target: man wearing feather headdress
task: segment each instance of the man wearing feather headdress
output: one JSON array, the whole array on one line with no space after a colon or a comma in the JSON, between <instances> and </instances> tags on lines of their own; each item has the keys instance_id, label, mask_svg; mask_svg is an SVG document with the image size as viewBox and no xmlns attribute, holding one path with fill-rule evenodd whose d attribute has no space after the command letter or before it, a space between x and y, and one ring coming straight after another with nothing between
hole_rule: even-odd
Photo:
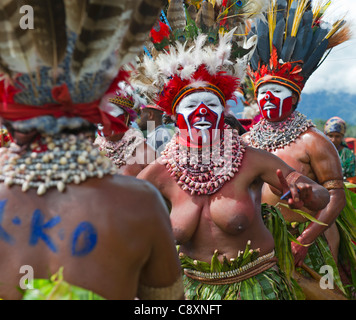
<instances>
[{"instance_id":1,"label":"man wearing feather headdress","mask_svg":"<svg viewBox=\"0 0 356 320\"><path fill-rule=\"evenodd\" d=\"M167 126L163 121L164 113L162 109L157 105L147 105L141 107L140 114L140 118L138 119L137 124L142 131L146 133L146 140L149 145L155 150L159 157L166 144L170 141L174 133L174 128Z\"/></svg>"},{"instance_id":2,"label":"man wearing feather headdress","mask_svg":"<svg viewBox=\"0 0 356 320\"><path fill-rule=\"evenodd\" d=\"M0 250L1 254L0 273L0 299L86 299L93 298L120 299L178 299L183 297L181 272L167 210L162 197L152 185L136 179L115 174L113 163L93 147L93 137L97 124L101 123L105 133L127 131L127 125L99 107L101 99L111 87L117 87L119 67L130 60L141 50L150 29L157 18L164 2L147 0L134 1L92 0L86 1L56 0L24 1L2 0L0 4L0 67L2 75L0 83L0 115L16 144L0 149ZM33 7L35 29L23 31L19 26L19 4L27 4ZM23 279L23 270L32 270L33 278L43 278L26 284ZM24 296L19 287L27 290Z\"/></svg>"},{"instance_id":3,"label":"man wearing feather headdress","mask_svg":"<svg viewBox=\"0 0 356 320\"><path fill-rule=\"evenodd\" d=\"M322 185L329 190L330 202L323 210L315 211L304 208L302 209L319 220L307 224L308 218L285 207L280 207L283 216L293 227L290 231L297 235L298 242L291 242L296 266L311 267L318 272L322 266L331 262L330 249L335 260L333 266L335 283L345 292L336 266L340 239L337 225L342 222L337 220L345 205L345 197L341 166L338 154L333 145L322 133L316 129L313 123L296 110L302 90L306 82L319 65L324 53L349 38L348 29L344 20L336 21L332 26L322 21L323 14L330 1L323 7L317 0L312 10L310 1L300 0L288 1L287 0L272 1L267 18L268 24L261 21L257 24L258 46L250 62L251 74L255 82L255 94L263 118L244 137L252 147L266 150L277 156L301 173ZM272 187L264 185L262 201L272 205L283 202ZM315 259L316 255L324 258ZM351 262L354 267L356 262Z\"/></svg>"},{"instance_id":4,"label":"man wearing feather headdress","mask_svg":"<svg viewBox=\"0 0 356 320\"><path fill-rule=\"evenodd\" d=\"M282 192L291 191L293 195L289 203L292 208L305 205L311 209L323 208L329 200L327 190L295 171L278 158L268 153L245 145L237 131L224 124L224 114L227 101L232 98L244 73L248 58L256 44L252 41L246 43L239 37L235 37L236 27L227 33L220 34L218 41L213 42L215 30L222 26L218 23L211 28L204 24L198 27L209 31L208 35L203 33L192 39L178 27L174 28L168 17L175 40L164 52L152 52L151 57L145 56L138 68L141 72L141 78L147 83L150 78L158 87L157 103L166 113L174 115L179 131L167 145L157 163L148 166L136 177L148 180L156 186L171 205L170 217L184 272L185 295L187 299L240 299L244 300L275 299L295 299L299 297L297 287L291 282L288 258L275 251L275 243L270 230L264 224L261 213L260 197L263 182L268 182ZM196 17L209 15L203 8L213 4L204 1ZM168 12L177 4L177 11L182 10L182 2L171 0ZM235 3L224 1L221 12ZM248 4L252 6L257 2L244 2L243 10L248 10ZM278 217L271 214L268 221L278 221ZM295 198L297 188L302 188L299 199ZM173 21L177 22L179 17L184 17L184 11L180 16L176 14ZM296 175L300 178L297 185L292 181ZM178 43L184 35L188 43ZM276 268L276 254L279 260L280 269ZM190 28L195 25L190 19ZM243 52L242 56L235 54Z\"/></svg>"}]
</instances>

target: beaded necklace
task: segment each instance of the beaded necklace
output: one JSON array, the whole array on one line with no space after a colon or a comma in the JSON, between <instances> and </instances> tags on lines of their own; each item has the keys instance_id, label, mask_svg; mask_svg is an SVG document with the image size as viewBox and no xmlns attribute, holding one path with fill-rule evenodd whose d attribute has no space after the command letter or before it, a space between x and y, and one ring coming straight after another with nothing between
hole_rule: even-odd
<instances>
[{"instance_id":1,"label":"beaded necklace","mask_svg":"<svg viewBox=\"0 0 356 320\"><path fill-rule=\"evenodd\" d=\"M66 185L71 183L80 184L88 178L96 177L101 178L105 175L114 173L114 167L109 160L96 149L92 144L92 140L87 138L84 134L75 135L71 134L61 134L53 136L42 135L38 140L34 142L25 150L15 144L11 144L9 148L0 148L0 179L6 186L19 185L22 187L22 191L25 192L31 188L37 188L37 195L43 195L50 188L55 187L62 193L65 189Z\"/></svg>"},{"instance_id":2,"label":"beaded necklace","mask_svg":"<svg viewBox=\"0 0 356 320\"><path fill-rule=\"evenodd\" d=\"M182 190L190 192L193 195L211 195L218 191L227 181L231 180L238 171L242 161L245 150L245 144L239 135L237 130L230 128L232 127L225 126L224 134L221 139L218 145L198 149L194 148L190 148L179 144L179 136L175 134L162 153L162 161L166 166L167 169L175 179ZM233 134L229 137L225 134L228 130ZM193 150L196 152L191 152Z\"/></svg>"},{"instance_id":3,"label":"beaded necklace","mask_svg":"<svg viewBox=\"0 0 356 320\"><path fill-rule=\"evenodd\" d=\"M307 120L306 116L297 111L295 111L286 119L280 122L271 122L263 119L251 128L249 137L251 146L257 148L266 150L270 152L288 145L294 141L303 133L310 127L316 127L311 120Z\"/></svg>"},{"instance_id":4,"label":"beaded necklace","mask_svg":"<svg viewBox=\"0 0 356 320\"><path fill-rule=\"evenodd\" d=\"M126 165L127 161L133 154L138 145L144 142L144 138L141 133L137 130L130 128L119 141L110 141L105 138L106 137L98 136L95 141L94 144L98 145L99 149L104 152L105 156L111 160L117 167L117 168L121 168L122 166Z\"/></svg>"}]
</instances>

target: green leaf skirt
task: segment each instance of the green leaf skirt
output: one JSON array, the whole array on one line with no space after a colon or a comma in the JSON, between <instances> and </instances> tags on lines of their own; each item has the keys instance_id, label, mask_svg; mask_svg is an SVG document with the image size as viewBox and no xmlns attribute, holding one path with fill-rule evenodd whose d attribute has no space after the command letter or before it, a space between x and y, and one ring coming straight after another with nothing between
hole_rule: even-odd
<instances>
[{"instance_id":1,"label":"green leaf skirt","mask_svg":"<svg viewBox=\"0 0 356 320\"><path fill-rule=\"evenodd\" d=\"M282 271L271 268L250 278L237 283L221 285L214 285L201 283L200 281L189 278L185 275L183 275L183 281L185 289L185 297L189 300L294 300L298 299L298 286L294 281L288 282ZM299 298L303 297L302 296L301 292L300 293Z\"/></svg>"},{"instance_id":2,"label":"green leaf skirt","mask_svg":"<svg viewBox=\"0 0 356 320\"><path fill-rule=\"evenodd\" d=\"M346 205L338 217L335 222L339 231L340 236L340 240L338 260L341 265L346 265L349 270L350 270L349 279L350 284L343 284L340 276L339 269L332 255L326 239L323 235L319 236L309 248L308 253L304 261L306 265L318 273L322 276L325 275L319 271L325 265L332 266L334 281L338 288L350 299L356 292L356 212L355 208L356 202L356 195L345 187ZM294 226L294 231L296 238L306 229L310 222L305 222ZM298 271L306 276L310 276L303 270L298 268Z\"/></svg>"}]
</instances>

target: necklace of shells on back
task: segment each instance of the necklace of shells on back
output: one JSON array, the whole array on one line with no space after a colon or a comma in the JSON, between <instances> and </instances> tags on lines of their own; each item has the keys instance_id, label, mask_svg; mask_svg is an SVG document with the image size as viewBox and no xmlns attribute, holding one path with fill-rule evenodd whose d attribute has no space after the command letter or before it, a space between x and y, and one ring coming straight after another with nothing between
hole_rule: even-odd
<instances>
[{"instance_id":1,"label":"necklace of shells on back","mask_svg":"<svg viewBox=\"0 0 356 320\"><path fill-rule=\"evenodd\" d=\"M29 149L23 150L15 144L11 144L9 148L0 148L0 180L7 186L17 185L21 186L23 193L32 188L37 188L37 195L43 195L49 188L57 188L59 192L63 192L69 183L79 184L89 178L101 178L105 175L110 174L114 174L116 170L112 162L104 154L94 147L91 139L82 134L77 135L69 134L60 134L53 136L43 135L30 145Z\"/></svg>"}]
</instances>

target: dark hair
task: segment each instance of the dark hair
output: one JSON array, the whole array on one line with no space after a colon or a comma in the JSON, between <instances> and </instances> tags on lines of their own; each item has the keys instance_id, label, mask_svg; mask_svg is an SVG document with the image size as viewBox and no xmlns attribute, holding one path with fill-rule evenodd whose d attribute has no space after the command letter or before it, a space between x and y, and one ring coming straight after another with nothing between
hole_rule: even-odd
<instances>
[{"instance_id":1,"label":"dark hair","mask_svg":"<svg viewBox=\"0 0 356 320\"><path fill-rule=\"evenodd\" d=\"M242 125L238 119L233 115L231 114L227 114L229 115L225 115L225 123L229 125L234 129L238 130L239 134L240 135L241 135L247 132L247 131Z\"/></svg>"}]
</instances>

